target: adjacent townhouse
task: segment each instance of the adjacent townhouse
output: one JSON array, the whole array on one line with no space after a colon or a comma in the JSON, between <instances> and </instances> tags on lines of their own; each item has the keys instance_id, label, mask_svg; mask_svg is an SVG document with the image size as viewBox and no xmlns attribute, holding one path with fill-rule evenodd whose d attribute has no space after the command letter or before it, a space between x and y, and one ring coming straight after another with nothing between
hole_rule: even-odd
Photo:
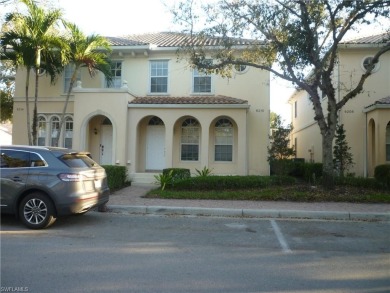
<instances>
[{"instance_id":1,"label":"adjacent townhouse","mask_svg":"<svg viewBox=\"0 0 390 293\"><path fill-rule=\"evenodd\" d=\"M82 70L72 94L60 140L59 146L90 151L94 159L102 165L119 165L127 167L130 179L136 182L147 182L154 181L153 174L170 167L190 169L192 173L204 167L211 168L214 174L268 175L267 148L269 141L270 78L268 72L243 66L234 67L231 78L223 78L217 75L208 75L190 67L186 59L178 56L178 49L183 45L186 38L183 34L168 32L108 38L112 46L112 70L114 78L112 87L107 87L103 75L91 79L86 71ZM49 78L44 75L40 78L38 110L39 120L38 145L51 145L58 129L60 116L64 104L71 71L65 68L63 76L59 78L55 85L51 85ZM24 69L18 69L16 77L16 87L14 101L14 118L13 144L27 144L26 113L24 87L26 75ZM203 41L210 52L218 44L218 40L210 38ZM248 45L248 41L237 40L237 50ZM29 88L34 91L33 77ZM32 109L33 98L30 99Z\"/></svg>"},{"instance_id":2,"label":"adjacent townhouse","mask_svg":"<svg viewBox=\"0 0 390 293\"><path fill-rule=\"evenodd\" d=\"M375 66L374 73L365 81L364 91L345 105L339 113L339 123L344 125L348 144L351 148L355 165L350 171L357 176L372 177L376 165L390 163L390 51L381 56L379 63ZM388 40L388 34L379 34L371 36L359 38L341 43L338 49L338 62L334 75L334 80L337 90L338 97L342 97L354 85L364 72L369 60ZM313 118L314 112L307 92L301 90L295 92L289 100L291 107L291 120L294 128L292 134L291 141L295 146L298 158L303 158L308 162L322 162L322 152L321 137L319 127ZM323 100L324 109L326 109L327 99L325 96Z\"/></svg>"}]
</instances>

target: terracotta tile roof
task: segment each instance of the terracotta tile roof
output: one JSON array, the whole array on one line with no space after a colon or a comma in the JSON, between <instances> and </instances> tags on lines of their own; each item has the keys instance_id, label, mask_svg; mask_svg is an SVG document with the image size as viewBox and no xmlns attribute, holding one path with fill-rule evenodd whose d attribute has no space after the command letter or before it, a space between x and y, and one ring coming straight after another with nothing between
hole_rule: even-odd
<instances>
[{"instance_id":1,"label":"terracotta tile roof","mask_svg":"<svg viewBox=\"0 0 390 293\"><path fill-rule=\"evenodd\" d=\"M379 105L379 106L384 105L390 105L390 96L386 96L388 97L385 97L376 101L372 104L368 106L365 107L365 109L366 109Z\"/></svg>"},{"instance_id":2,"label":"terracotta tile roof","mask_svg":"<svg viewBox=\"0 0 390 293\"><path fill-rule=\"evenodd\" d=\"M107 37L113 46L121 46L126 45L130 46L145 45L154 45L160 47L178 47L186 45L189 41L190 37L188 34L172 32L161 32L157 33L149 33L123 36L119 37ZM200 38L201 37L193 39L195 40L195 45L212 46L222 45L222 39L215 37L210 37ZM253 44L256 40L244 39L240 39L232 39L233 45L248 45Z\"/></svg>"},{"instance_id":3,"label":"terracotta tile roof","mask_svg":"<svg viewBox=\"0 0 390 293\"><path fill-rule=\"evenodd\" d=\"M386 104L390 105L390 96L383 98L376 101L375 102L374 104L382 104L382 105Z\"/></svg>"},{"instance_id":4,"label":"terracotta tile roof","mask_svg":"<svg viewBox=\"0 0 390 293\"><path fill-rule=\"evenodd\" d=\"M131 40L119 37L106 37L106 38L112 46L136 46L149 45L146 43L140 42L135 40Z\"/></svg>"},{"instance_id":5,"label":"terracotta tile roof","mask_svg":"<svg viewBox=\"0 0 390 293\"><path fill-rule=\"evenodd\" d=\"M149 96L145 97L137 97L129 103L132 104L247 104L248 101L240 99L224 96L219 95L217 96L202 96L180 97L154 96L153 97Z\"/></svg>"},{"instance_id":6,"label":"terracotta tile roof","mask_svg":"<svg viewBox=\"0 0 390 293\"><path fill-rule=\"evenodd\" d=\"M361 37L341 42L341 44L376 44L385 43L390 41L390 33L384 33L380 34Z\"/></svg>"}]
</instances>

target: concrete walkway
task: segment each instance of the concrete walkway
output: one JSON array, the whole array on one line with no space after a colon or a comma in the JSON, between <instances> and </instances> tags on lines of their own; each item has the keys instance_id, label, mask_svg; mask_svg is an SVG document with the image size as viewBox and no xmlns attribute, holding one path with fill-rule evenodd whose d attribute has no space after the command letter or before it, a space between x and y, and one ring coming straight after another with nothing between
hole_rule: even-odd
<instances>
[{"instance_id":1,"label":"concrete walkway","mask_svg":"<svg viewBox=\"0 0 390 293\"><path fill-rule=\"evenodd\" d=\"M111 196L107 206L110 212L127 213L178 215L207 216L255 217L262 218L289 218L312 219L356 220L381 221L390 221L390 204L371 204L349 203L330 202L308 203L277 201L236 201L214 200L178 200L164 199L142 198L146 193L152 189L157 188L157 185L134 185L114 192Z\"/></svg>"}]
</instances>

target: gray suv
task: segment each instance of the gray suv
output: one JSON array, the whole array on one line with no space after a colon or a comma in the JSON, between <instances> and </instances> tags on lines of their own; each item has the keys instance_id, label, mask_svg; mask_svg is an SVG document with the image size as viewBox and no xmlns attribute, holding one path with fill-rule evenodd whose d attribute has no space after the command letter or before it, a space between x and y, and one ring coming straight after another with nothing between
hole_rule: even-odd
<instances>
[{"instance_id":1,"label":"gray suv","mask_svg":"<svg viewBox=\"0 0 390 293\"><path fill-rule=\"evenodd\" d=\"M15 214L28 227L34 229L46 228L52 224L58 216L73 214L82 214L95 207L103 207L109 200L109 190L105 170L91 159L90 154L62 148L26 146L0 146L1 157L0 162L1 187L0 200L1 212Z\"/></svg>"}]
</instances>

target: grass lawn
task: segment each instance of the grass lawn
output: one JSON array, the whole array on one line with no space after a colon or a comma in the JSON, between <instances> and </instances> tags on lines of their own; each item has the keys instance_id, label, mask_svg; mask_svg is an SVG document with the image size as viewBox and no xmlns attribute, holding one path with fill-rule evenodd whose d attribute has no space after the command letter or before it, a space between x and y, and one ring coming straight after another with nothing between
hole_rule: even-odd
<instances>
[{"instance_id":1,"label":"grass lawn","mask_svg":"<svg viewBox=\"0 0 390 293\"><path fill-rule=\"evenodd\" d=\"M285 201L308 202L324 202L328 201L333 202L375 203L390 203L390 191L386 190L374 190L348 186L338 186L332 191L325 190L320 186L315 187L307 185L292 185L290 186L273 186L259 189L237 190L232 190L188 191L181 191L167 189L162 191L158 188L149 192L145 197L150 198L181 199L193 199L216 200L240 200L263 201Z\"/></svg>"}]
</instances>

